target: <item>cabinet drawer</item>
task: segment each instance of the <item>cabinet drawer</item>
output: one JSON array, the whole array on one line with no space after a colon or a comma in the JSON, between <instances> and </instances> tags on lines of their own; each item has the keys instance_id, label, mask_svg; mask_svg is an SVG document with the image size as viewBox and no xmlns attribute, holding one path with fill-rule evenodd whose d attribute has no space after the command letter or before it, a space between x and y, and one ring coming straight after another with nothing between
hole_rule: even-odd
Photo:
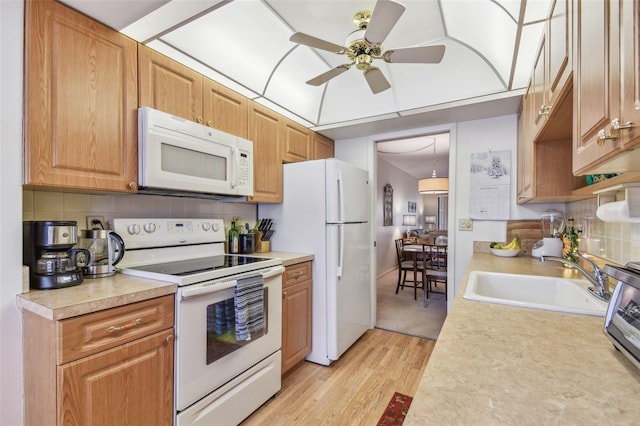
<instances>
[{"instance_id":1,"label":"cabinet drawer","mask_svg":"<svg viewBox=\"0 0 640 426\"><path fill-rule=\"evenodd\" d=\"M124 306L101 311L57 322L57 355L56 360L58 365L109 349L168 328L172 328L174 324L174 295L169 295Z\"/></svg>"},{"instance_id":2,"label":"cabinet drawer","mask_svg":"<svg viewBox=\"0 0 640 426\"><path fill-rule=\"evenodd\" d=\"M302 282L312 279L311 270L311 262L305 262L303 263L297 264L286 267L283 277L283 288Z\"/></svg>"}]
</instances>

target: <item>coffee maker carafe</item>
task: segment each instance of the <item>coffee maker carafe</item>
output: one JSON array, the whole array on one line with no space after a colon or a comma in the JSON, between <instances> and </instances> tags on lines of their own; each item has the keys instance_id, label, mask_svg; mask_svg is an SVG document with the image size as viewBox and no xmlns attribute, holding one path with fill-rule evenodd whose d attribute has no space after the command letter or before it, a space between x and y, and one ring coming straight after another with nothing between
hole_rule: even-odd
<instances>
[{"instance_id":1,"label":"coffee maker carafe","mask_svg":"<svg viewBox=\"0 0 640 426\"><path fill-rule=\"evenodd\" d=\"M86 264L83 268L84 278L100 278L114 275L116 271L115 266L123 257L125 250L124 242L118 234L110 230L98 229L92 229L90 230L82 230L78 243L78 247L86 249L91 253L91 261Z\"/></svg>"},{"instance_id":2,"label":"coffee maker carafe","mask_svg":"<svg viewBox=\"0 0 640 426\"><path fill-rule=\"evenodd\" d=\"M78 262L81 258L77 255L82 254L85 262L90 262L91 256L88 250L73 247L77 242L78 229L76 221L24 221L23 226L23 264L29 267L30 287L36 289L55 289L77 285L83 283L83 275Z\"/></svg>"}]
</instances>

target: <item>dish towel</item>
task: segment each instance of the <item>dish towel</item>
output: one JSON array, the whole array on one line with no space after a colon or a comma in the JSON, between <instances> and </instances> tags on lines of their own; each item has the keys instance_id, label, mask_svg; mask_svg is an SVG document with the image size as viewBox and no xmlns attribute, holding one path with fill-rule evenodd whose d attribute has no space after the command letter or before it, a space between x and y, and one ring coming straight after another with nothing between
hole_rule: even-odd
<instances>
[{"instance_id":1,"label":"dish towel","mask_svg":"<svg viewBox=\"0 0 640 426\"><path fill-rule=\"evenodd\" d=\"M251 334L263 329L264 327L264 279L262 275L248 277L239 279L235 287L234 293L235 311L236 333L236 340L243 341L251 340Z\"/></svg>"}]
</instances>

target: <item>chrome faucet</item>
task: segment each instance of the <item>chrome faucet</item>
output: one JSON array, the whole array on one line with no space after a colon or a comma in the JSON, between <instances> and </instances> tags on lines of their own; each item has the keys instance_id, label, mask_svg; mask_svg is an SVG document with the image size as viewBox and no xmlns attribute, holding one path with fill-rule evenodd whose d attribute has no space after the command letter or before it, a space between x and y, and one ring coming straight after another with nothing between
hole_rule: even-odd
<instances>
[{"instance_id":1,"label":"chrome faucet","mask_svg":"<svg viewBox=\"0 0 640 426\"><path fill-rule=\"evenodd\" d=\"M562 257L550 256L540 256L540 262L542 263L546 260L557 261L573 267L584 275L593 286L594 287L589 287L589 291L595 296L604 301L610 301L611 293L606 289L606 284L608 276L591 260L577 252L575 254L581 259L591 264L594 272L590 273L579 264Z\"/></svg>"}]
</instances>

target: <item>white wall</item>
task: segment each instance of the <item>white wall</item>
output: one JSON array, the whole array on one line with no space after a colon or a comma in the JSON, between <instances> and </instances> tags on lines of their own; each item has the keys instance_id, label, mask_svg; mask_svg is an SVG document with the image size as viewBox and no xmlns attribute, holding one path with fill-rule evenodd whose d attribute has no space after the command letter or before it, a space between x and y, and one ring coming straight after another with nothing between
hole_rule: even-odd
<instances>
[{"instance_id":1,"label":"white wall","mask_svg":"<svg viewBox=\"0 0 640 426\"><path fill-rule=\"evenodd\" d=\"M22 235L21 220L22 214L22 139L23 21L23 0L1 0L0 5L0 196L1 202L0 213L0 369L0 425L23 425L22 325L21 316L15 304L16 294L21 293Z\"/></svg>"},{"instance_id":2,"label":"white wall","mask_svg":"<svg viewBox=\"0 0 640 426\"><path fill-rule=\"evenodd\" d=\"M417 179L379 157L378 161L375 212L376 217L375 224L377 277L397 267L397 258L395 246L395 240L402 237L408 228L402 225L402 215L407 214L408 201L418 201L418 191ZM393 226L383 226L383 204L384 187L387 183L392 185L393 191Z\"/></svg>"}]
</instances>

